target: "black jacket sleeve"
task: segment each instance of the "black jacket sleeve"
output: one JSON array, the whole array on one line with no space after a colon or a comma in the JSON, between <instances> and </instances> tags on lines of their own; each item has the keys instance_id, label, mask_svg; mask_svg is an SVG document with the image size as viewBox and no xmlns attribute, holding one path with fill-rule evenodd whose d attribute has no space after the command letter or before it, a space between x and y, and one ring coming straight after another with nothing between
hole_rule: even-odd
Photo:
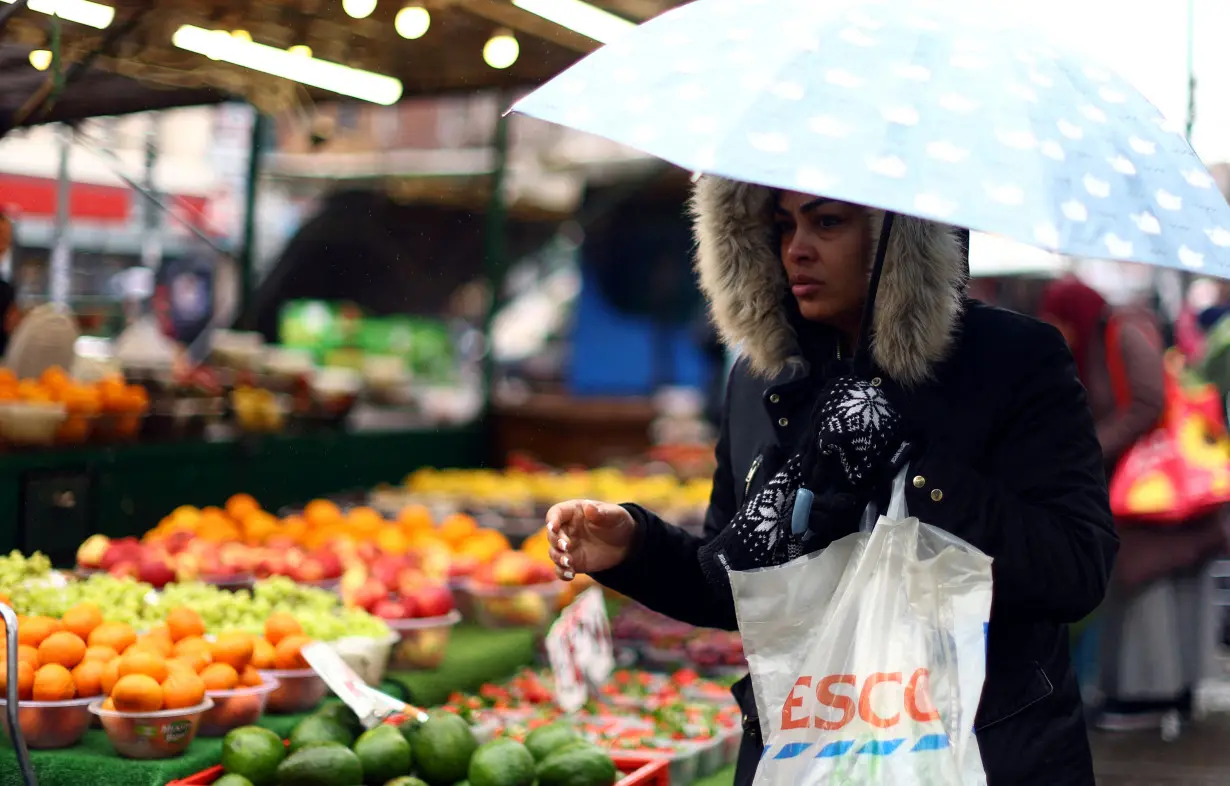
<instances>
[{"instance_id":1,"label":"black jacket sleeve","mask_svg":"<svg viewBox=\"0 0 1230 786\"><path fill-rule=\"evenodd\" d=\"M728 390L716 450L716 464L710 501L701 538L666 522L652 512L629 502L623 505L635 519L637 526L633 546L624 562L612 569L594 573L593 578L603 585L629 597L660 613L696 626L733 630L737 628L737 620L728 595L723 601L711 589L701 569L698 553L701 546L723 530L735 514L734 482L730 460L729 439L730 396Z\"/></svg>"},{"instance_id":2,"label":"black jacket sleeve","mask_svg":"<svg viewBox=\"0 0 1230 786\"><path fill-rule=\"evenodd\" d=\"M998 611L1016 617L1061 623L1078 621L1093 611L1103 600L1118 545L1108 499L1104 466L1092 416L1069 349L1059 333L1048 326L1040 326L1030 334L1028 345L1013 349L1017 374L988 387L987 396L1001 391L1003 413L986 460L973 467L944 450L942 431L926 436L926 446L910 466L906 500L910 515L961 537L993 558L993 617Z\"/></svg>"}]
</instances>

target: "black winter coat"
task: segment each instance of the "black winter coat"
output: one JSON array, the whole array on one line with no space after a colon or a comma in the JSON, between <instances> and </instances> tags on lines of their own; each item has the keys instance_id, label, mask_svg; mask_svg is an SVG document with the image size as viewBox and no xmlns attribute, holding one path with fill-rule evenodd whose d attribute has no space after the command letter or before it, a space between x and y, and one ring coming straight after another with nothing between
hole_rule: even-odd
<instances>
[{"instance_id":1,"label":"black winter coat","mask_svg":"<svg viewBox=\"0 0 1230 786\"><path fill-rule=\"evenodd\" d=\"M962 538L993 557L993 602L989 629L987 675L975 728L990 786L1092 786L1094 778L1080 695L1070 659L1067 624L1089 615L1103 599L1117 546L1101 455L1090 412L1070 351L1058 331L1034 319L957 297L941 353L930 353L922 338L888 334L901 328L876 322L882 339L876 363L907 383L885 386L919 444L911 463L907 502L910 514ZM721 292L712 292L715 320L728 336L742 336L745 354L731 374L704 537L693 536L634 505L627 505L638 524L635 544L625 564L594 576L603 584L671 617L699 626L736 629L733 609L708 587L696 555L702 543L724 529L742 505L774 473L763 457L789 454L806 426L818 380L808 362L782 362L770 379L762 375L772 358L763 320L741 331L740 314L719 309ZM706 259L726 231L749 231L719 216L750 212L748 186L705 178L716 192L697 194L702 284L709 264L726 273L736 261ZM918 277L895 278L887 265L879 298L890 313L903 302L917 322L943 320ZM745 736L736 786L750 785L761 748L755 702L746 679L735 690L745 715ZM924 238L917 249L897 249L923 268L958 264ZM885 353L894 340L930 360L922 376L911 379L912 361ZM903 295L904 281L915 287Z\"/></svg>"}]
</instances>

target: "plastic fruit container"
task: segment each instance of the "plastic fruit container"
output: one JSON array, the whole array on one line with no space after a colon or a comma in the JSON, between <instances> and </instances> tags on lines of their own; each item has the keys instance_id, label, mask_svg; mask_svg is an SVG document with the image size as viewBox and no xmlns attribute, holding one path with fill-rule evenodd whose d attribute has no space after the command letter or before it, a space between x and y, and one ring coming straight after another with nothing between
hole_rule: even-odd
<instances>
[{"instance_id":1,"label":"plastic fruit container","mask_svg":"<svg viewBox=\"0 0 1230 786\"><path fill-rule=\"evenodd\" d=\"M207 697L213 701L214 707L207 711L201 719L198 734L203 737L220 737L236 727L256 724L264 712L269 698L279 685L278 680L263 674L264 681L261 685L231 690L207 692Z\"/></svg>"},{"instance_id":2,"label":"plastic fruit container","mask_svg":"<svg viewBox=\"0 0 1230 786\"><path fill-rule=\"evenodd\" d=\"M311 668L291 670L270 670L260 672L265 680L275 679L278 683L275 689L268 695L266 709L270 714L294 714L303 713L313 709L324 699L328 692L327 683Z\"/></svg>"},{"instance_id":3,"label":"plastic fruit container","mask_svg":"<svg viewBox=\"0 0 1230 786\"><path fill-rule=\"evenodd\" d=\"M479 625L489 628L528 627L545 632L557 615L560 607L560 599L564 591L563 582L557 581L534 585L506 587L486 585L471 581L467 587L471 596L476 620Z\"/></svg>"},{"instance_id":4,"label":"plastic fruit container","mask_svg":"<svg viewBox=\"0 0 1230 786\"><path fill-rule=\"evenodd\" d=\"M203 583L209 584L221 589L233 591L254 589L255 579L253 573L247 572L230 575L202 575L197 579Z\"/></svg>"},{"instance_id":5,"label":"plastic fruit container","mask_svg":"<svg viewBox=\"0 0 1230 786\"><path fill-rule=\"evenodd\" d=\"M93 719L88 709L93 697L66 701L47 702L21 701L18 706L19 723L28 747L32 749L56 749L69 747L78 743L90 726ZM0 714L5 734L11 738L7 714L7 702L0 698Z\"/></svg>"},{"instance_id":6,"label":"plastic fruit container","mask_svg":"<svg viewBox=\"0 0 1230 786\"><path fill-rule=\"evenodd\" d=\"M400 639L398 634L394 633L384 638L358 637L345 637L327 643L369 686L379 687L389 666L393 649Z\"/></svg>"},{"instance_id":7,"label":"plastic fruit container","mask_svg":"<svg viewBox=\"0 0 1230 786\"><path fill-rule=\"evenodd\" d=\"M13 402L0 406L0 437L14 445L37 445L44 446L54 444L57 433L61 425L67 418L67 411L63 404L23 402Z\"/></svg>"},{"instance_id":8,"label":"plastic fruit container","mask_svg":"<svg viewBox=\"0 0 1230 786\"><path fill-rule=\"evenodd\" d=\"M433 670L439 667L444 660L453 627L461 621L463 615L455 609L446 615L426 618L394 620L385 621L399 637L393 649L390 667L396 670L416 669Z\"/></svg>"},{"instance_id":9,"label":"plastic fruit container","mask_svg":"<svg viewBox=\"0 0 1230 786\"><path fill-rule=\"evenodd\" d=\"M89 704L89 711L99 717L107 737L119 755L135 759L164 759L181 755L196 737L202 717L215 705L208 695L201 704L189 708L142 713L131 713L102 709L103 699L96 699Z\"/></svg>"}]
</instances>

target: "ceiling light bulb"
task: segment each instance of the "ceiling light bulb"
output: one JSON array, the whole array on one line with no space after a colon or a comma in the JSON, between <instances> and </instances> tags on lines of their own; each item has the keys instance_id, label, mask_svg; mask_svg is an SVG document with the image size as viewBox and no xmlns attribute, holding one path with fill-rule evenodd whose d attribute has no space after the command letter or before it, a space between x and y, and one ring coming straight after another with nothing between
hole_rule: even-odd
<instances>
[{"instance_id":1,"label":"ceiling light bulb","mask_svg":"<svg viewBox=\"0 0 1230 786\"><path fill-rule=\"evenodd\" d=\"M375 9L377 4L377 0L343 0L342 5L344 12L353 18L360 19L366 18L372 14Z\"/></svg>"},{"instance_id":2,"label":"ceiling light bulb","mask_svg":"<svg viewBox=\"0 0 1230 786\"><path fill-rule=\"evenodd\" d=\"M402 8L395 17L395 30L402 37L410 40L421 38L429 30L431 23L431 17L428 10L421 6L412 5Z\"/></svg>"},{"instance_id":3,"label":"ceiling light bulb","mask_svg":"<svg viewBox=\"0 0 1230 786\"><path fill-rule=\"evenodd\" d=\"M36 70L43 71L47 70L50 66L53 58L51 51L44 49L36 49L29 52L29 62Z\"/></svg>"},{"instance_id":4,"label":"ceiling light bulb","mask_svg":"<svg viewBox=\"0 0 1230 786\"><path fill-rule=\"evenodd\" d=\"M246 30L242 29L238 29L231 32L232 37L236 39L248 42L252 41L251 34Z\"/></svg>"},{"instance_id":5,"label":"ceiling light bulb","mask_svg":"<svg viewBox=\"0 0 1230 786\"><path fill-rule=\"evenodd\" d=\"M306 44L293 45L287 49L288 53L298 56L306 57L310 58L312 55L312 49Z\"/></svg>"},{"instance_id":6,"label":"ceiling light bulb","mask_svg":"<svg viewBox=\"0 0 1230 786\"><path fill-rule=\"evenodd\" d=\"M513 65L519 57L519 43L512 33L507 31L500 31L493 35L486 43L483 50L483 56L486 63L491 67L497 69L505 69Z\"/></svg>"}]
</instances>

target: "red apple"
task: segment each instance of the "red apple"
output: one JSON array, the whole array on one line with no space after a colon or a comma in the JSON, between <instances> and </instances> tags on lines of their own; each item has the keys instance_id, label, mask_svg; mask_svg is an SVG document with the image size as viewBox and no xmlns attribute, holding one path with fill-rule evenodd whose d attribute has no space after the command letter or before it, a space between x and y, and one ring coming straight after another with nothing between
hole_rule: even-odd
<instances>
[{"instance_id":1,"label":"red apple","mask_svg":"<svg viewBox=\"0 0 1230 786\"><path fill-rule=\"evenodd\" d=\"M86 539L78 548L76 558L79 566L87 568L98 568L111 543L110 539L104 535L96 534Z\"/></svg>"},{"instance_id":2,"label":"red apple","mask_svg":"<svg viewBox=\"0 0 1230 786\"><path fill-rule=\"evenodd\" d=\"M394 591L398 586L399 575L405 567L403 561L396 556L386 555L381 555L370 564L370 575L383 582L390 591Z\"/></svg>"},{"instance_id":3,"label":"red apple","mask_svg":"<svg viewBox=\"0 0 1230 786\"><path fill-rule=\"evenodd\" d=\"M336 579L341 577L344 571L344 567L342 562L336 554L324 550L316 551L316 558L320 563L323 569L325 579Z\"/></svg>"},{"instance_id":4,"label":"red apple","mask_svg":"<svg viewBox=\"0 0 1230 786\"><path fill-rule=\"evenodd\" d=\"M193 534L183 531L178 531L171 534L164 543L165 547L170 554L178 554L184 551L193 540Z\"/></svg>"},{"instance_id":5,"label":"red apple","mask_svg":"<svg viewBox=\"0 0 1230 786\"><path fill-rule=\"evenodd\" d=\"M123 562L139 562L145 550L135 538L124 538L111 542L99 562L99 567L109 571L113 565Z\"/></svg>"},{"instance_id":6,"label":"red apple","mask_svg":"<svg viewBox=\"0 0 1230 786\"><path fill-rule=\"evenodd\" d=\"M520 552L505 552L493 563L492 576L495 583L502 586L523 586L529 584L532 573L532 562L529 557Z\"/></svg>"},{"instance_id":7,"label":"red apple","mask_svg":"<svg viewBox=\"0 0 1230 786\"><path fill-rule=\"evenodd\" d=\"M137 578L139 571L139 563L135 561L124 561L113 564L107 571L111 576L118 578Z\"/></svg>"},{"instance_id":8,"label":"red apple","mask_svg":"<svg viewBox=\"0 0 1230 786\"><path fill-rule=\"evenodd\" d=\"M450 578L458 578L471 576L480 567L481 563L476 557L469 555L458 555L453 557L450 563L448 574Z\"/></svg>"},{"instance_id":9,"label":"red apple","mask_svg":"<svg viewBox=\"0 0 1230 786\"><path fill-rule=\"evenodd\" d=\"M298 565L292 566L291 576L298 582L318 582L324 580L325 576L324 567L320 561L313 557L306 557Z\"/></svg>"},{"instance_id":10,"label":"red apple","mask_svg":"<svg viewBox=\"0 0 1230 786\"><path fill-rule=\"evenodd\" d=\"M536 584L549 583L555 579L556 575L553 567L543 562L537 561L533 561L529 568L529 573L528 584Z\"/></svg>"},{"instance_id":11,"label":"red apple","mask_svg":"<svg viewBox=\"0 0 1230 786\"><path fill-rule=\"evenodd\" d=\"M156 588L160 588L175 580L175 572L167 562L160 558L149 558L140 563L137 576L138 580L150 584Z\"/></svg>"},{"instance_id":12,"label":"red apple","mask_svg":"<svg viewBox=\"0 0 1230 786\"><path fill-rule=\"evenodd\" d=\"M418 589L429 584L425 575L418 570L413 568L405 568L399 572L396 578L395 585L395 589L397 593L404 597L412 597Z\"/></svg>"},{"instance_id":13,"label":"red apple","mask_svg":"<svg viewBox=\"0 0 1230 786\"><path fill-rule=\"evenodd\" d=\"M408 616L405 605L399 600L392 598L383 598L375 603L370 613L376 616L386 619L394 620L403 619Z\"/></svg>"},{"instance_id":14,"label":"red apple","mask_svg":"<svg viewBox=\"0 0 1230 786\"><path fill-rule=\"evenodd\" d=\"M373 542L365 541L353 547L354 554L357 558L370 565L376 561L383 554Z\"/></svg>"},{"instance_id":15,"label":"red apple","mask_svg":"<svg viewBox=\"0 0 1230 786\"><path fill-rule=\"evenodd\" d=\"M447 588L439 585L429 584L418 588L414 593L406 596L415 604L416 617L434 617L446 615L454 609L454 603L452 594Z\"/></svg>"},{"instance_id":16,"label":"red apple","mask_svg":"<svg viewBox=\"0 0 1230 786\"><path fill-rule=\"evenodd\" d=\"M379 601L387 597L388 593L387 589L383 583L376 579L369 577L354 593L352 602L354 606L365 609L370 612Z\"/></svg>"},{"instance_id":17,"label":"red apple","mask_svg":"<svg viewBox=\"0 0 1230 786\"><path fill-rule=\"evenodd\" d=\"M492 563L486 563L478 566L471 575L471 579L480 584L491 585L495 583Z\"/></svg>"}]
</instances>

